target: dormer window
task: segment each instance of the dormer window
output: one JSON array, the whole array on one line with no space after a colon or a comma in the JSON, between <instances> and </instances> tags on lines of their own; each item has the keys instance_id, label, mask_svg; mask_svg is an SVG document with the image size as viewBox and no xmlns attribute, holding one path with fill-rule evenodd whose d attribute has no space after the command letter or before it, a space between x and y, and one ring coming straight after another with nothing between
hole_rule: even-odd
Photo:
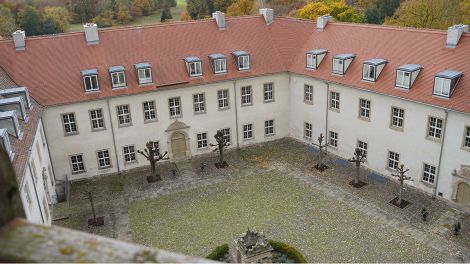
<instances>
[{"instance_id":1,"label":"dormer window","mask_svg":"<svg viewBox=\"0 0 470 264\"><path fill-rule=\"evenodd\" d=\"M411 88L418 75L422 68L422 66L417 64L407 64L399 67L396 71L396 82L395 86L400 88L409 89Z\"/></svg>"},{"instance_id":2,"label":"dormer window","mask_svg":"<svg viewBox=\"0 0 470 264\"><path fill-rule=\"evenodd\" d=\"M188 71L189 76L192 77L202 76L202 63L201 59L195 56L185 57L186 66Z\"/></svg>"},{"instance_id":3,"label":"dormer window","mask_svg":"<svg viewBox=\"0 0 470 264\"><path fill-rule=\"evenodd\" d=\"M243 51L235 51L231 53L234 57L236 64L238 70L240 71L245 70L249 70L250 68L250 56L247 52Z\"/></svg>"},{"instance_id":4,"label":"dormer window","mask_svg":"<svg viewBox=\"0 0 470 264\"><path fill-rule=\"evenodd\" d=\"M387 62L386 60L382 59L373 59L365 61L364 60L363 67L363 74L362 79L367 81L374 82L375 82L385 66Z\"/></svg>"},{"instance_id":5,"label":"dormer window","mask_svg":"<svg viewBox=\"0 0 470 264\"><path fill-rule=\"evenodd\" d=\"M434 84L433 94L435 95L449 98L452 94L460 79L463 75L463 73L461 72L450 70L446 70L437 74L436 73Z\"/></svg>"},{"instance_id":6,"label":"dormer window","mask_svg":"<svg viewBox=\"0 0 470 264\"><path fill-rule=\"evenodd\" d=\"M215 74L224 73L228 72L227 71L226 57L222 54L218 53L219 54L212 54L208 56L211 61L211 63L213 70Z\"/></svg>"},{"instance_id":7,"label":"dormer window","mask_svg":"<svg viewBox=\"0 0 470 264\"><path fill-rule=\"evenodd\" d=\"M98 77L98 73L97 69L88 69L90 70L85 70L81 71L82 76L84 85L85 92L99 91Z\"/></svg>"},{"instance_id":8,"label":"dormer window","mask_svg":"<svg viewBox=\"0 0 470 264\"><path fill-rule=\"evenodd\" d=\"M141 63L139 63L134 65L137 72L137 74L139 85L148 84L153 82L152 75L151 66L149 63L145 62Z\"/></svg>"},{"instance_id":9,"label":"dormer window","mask_svg":"<svg viewBox=\"0 0 470 264\"><path fill-rule=\"evenodd\" d=\"M340 54L333 57L333 65L332 70L333 74L342 75L344 75L348 68L351 63L355 57L355 55L353 54Z\"/></svg>"},{"instance_id":10,"label":"dormer window","mask_svg":"<svg viewBox=\"0 0 470 264\"><path fill-rule=\"evenodd\" d=\"M327 52L327 50L325 49L317 49L315 50L311 50L306 53L306 67L312 69L317 69L320 64L325 56Z\"/></svg>"},{"instance_id":11,"label":"dormer window","mask_svg":"<svg viewBox=\"0 0 470 264\"><path fill-rule=\"evenodd\" d=\"M119 88L126 87L125 70L123 66L114 66L109 68L109 72L111 77L112 84L112 88Z\"/></svg>"}]
</instances>

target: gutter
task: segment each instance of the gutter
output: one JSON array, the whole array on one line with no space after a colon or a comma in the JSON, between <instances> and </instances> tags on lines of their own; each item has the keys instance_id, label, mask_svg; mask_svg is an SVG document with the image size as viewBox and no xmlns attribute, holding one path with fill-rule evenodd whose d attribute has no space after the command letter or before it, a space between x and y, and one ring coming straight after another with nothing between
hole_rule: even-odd
<instances>
[{"instance_id":1,"label":"gutter","mask_svg":"<svg viewBox=\"0 0 470 264\"><path fill-rule=\"evenodd\" d=\"M239 131L238 112L238 108L236 92L236 80L234 80L233 83L234 98L234 102L235 106L234 105L235 111L235 115L236 131L236 135L237 149L241 148L240 147L239 142Z\"/></svg>"},{"instance_id":2,"label":"gutter","mask_svg":"<svg viewBox=\"0 0 470 264\"><path fill-rule=\"evenodd\" d=\"M436 180L433 192L433 194L432 198L435 199L436 197L437 190L439 177L441 170L442 156L444 145L446 132L447 124L448 112L449 111L445 110L445 114L444 127L443 131L441 144L439 157L438 168L436 176Z\"/></svg>"},{"instance_id":3,"label":"gutter","mask_svg":"<svg viewBox=\"0 0 470 264\"><path fill-rule=\"evenodd\" d=\"M108 99L106 99L108 111L109 116L110 124L112 135L113 144L115 155L117 169L117 173L119 174L121 173L120 169L118 156L117 151L116 143L115 139L115 135L114 131L113 124L110 107L109 101L109 97Z\"/></svg>"}]
</instances>

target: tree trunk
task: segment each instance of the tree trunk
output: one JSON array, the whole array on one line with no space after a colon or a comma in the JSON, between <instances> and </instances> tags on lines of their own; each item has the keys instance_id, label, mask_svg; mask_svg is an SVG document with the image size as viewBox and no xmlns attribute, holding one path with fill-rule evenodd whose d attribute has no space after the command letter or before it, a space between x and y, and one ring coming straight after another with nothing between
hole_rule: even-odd
<instances>
[{"instance_id":1,"label":"tree trunk","mask_svg":"<svg viewBox=\"0 0 470 264\"><path fill-rule=\"evenodd\" d=\"M357 164L356 167L356 176L354 182L356 186L358 185L359 181L360 168L360 164Z\"/></svg>"},{"instance_id":2,"label":"tree trunk","mask_svg":"<svg viewBox=\"0 0 470 264\"><path fill-rule=\"evenodd\" d=\"M402 201L403 184L403 180L400 180L400 185L399 196L398 205L401 205Z\"/></svg>"},{"instance_id":3,"label":"tree trunk","mask_svg":"<svg viewBox=\"0 0 470 264\"><path fill-rule=\"evenodd\" d=\"M151 161L151 175L158 181L162 180L161 179L160 175L157 174L156 169L156 161L152 160L154 161Z\"/></svg>"},{"instance_id":4,"label":"tree trunk","mask_svg":"<svg viewBox=\"0 0 470 264\"><path fill-rule=\"evenodd\" d=\"M92 210L93 218L94 223L96 223L96 215L93 201L92 194L91 192L88 192L90 202Z\"/></svg>"},{"instance_id":5,"label":"tree trunk","mask_svg":"<svg viewBox=\"0 0 470 264\"><path fill-rule=\"evenodd\" d=\"M221 167L224 161L223 154L223 147L219 146L219 164Z\"/></svg>"}]
</instances>

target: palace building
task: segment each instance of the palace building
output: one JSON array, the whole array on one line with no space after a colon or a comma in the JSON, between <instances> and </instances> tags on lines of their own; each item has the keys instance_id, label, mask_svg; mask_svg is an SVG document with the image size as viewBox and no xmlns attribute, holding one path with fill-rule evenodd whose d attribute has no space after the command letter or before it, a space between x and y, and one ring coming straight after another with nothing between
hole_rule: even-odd
<instances>
[{"instance_id":1,"label":"palace building","mask_svg":"<svg viewBox=\"0 0 470 264\"><path fill-rule=\"evenodd\" d=\"M321 16L316 22L275 16L272 9L260 9L260 15L225 18L225 13L215 12L212 19L134 27L99 29L93 24L84 24L84 32L25 38L24 31L13 32L13 39L0 40L0 135L2 144L9 153L18 176L24 205L32 221L50 223L50 204L63 194L62 183L104 174L117 173L149 164L136 152L151 140L159 152L167 151L172 161L186 160L196 155L211 152L209 144L217 130L222 129L231 148L241 148L248 145L288 137L310 144L322 133L326 137L328 152L343 158L350 158L357 146L367 157L364 166L388 178L401 162L408 168L413 180L410 185L466 209L470 207L470 38L467 25L453 25L447 31L332 22L331 16Z\"/></svg>"}]
</instances>

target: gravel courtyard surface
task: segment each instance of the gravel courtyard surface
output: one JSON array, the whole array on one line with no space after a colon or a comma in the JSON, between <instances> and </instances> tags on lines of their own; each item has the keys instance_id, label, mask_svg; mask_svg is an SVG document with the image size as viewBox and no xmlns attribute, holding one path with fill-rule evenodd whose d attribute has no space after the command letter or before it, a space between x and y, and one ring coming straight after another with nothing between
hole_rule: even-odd
<instances>
[{"instance_id":1,"label":"gravel courtyard surface","mask_svg":"<svg viewBox=\"0 0 470 264\"><path fill-rule=\"evenodd\" d=\"M230 166L220 170L215 168L216 154L198 156L187 162L175 164L166 162L158 165L163 181L150 184L146 183L147 169L132 170L120 175L109 175L72 183L69 218L53 222L55 224L119 239L203 257L220 244L230 242L248 228L265 232L268 238L283 241L295 247L313 262L470 262L470 216L449 207L445 202L435 199L413 188L408 188L404 198L413 203L402 210L387 203L396 196L398 186L395 181L385 178L377 182L377 177L371 177L369 171L363 169L361 179L369 184L359 190L349 186L354 170L351 166L331 155L326 161L330 169L321 173L311 168L318 155L312 147L291 139L284 139L227 152L226 158ZM91 216L90 204L85 194L92 190L97 216L105 216L105 226L96 228L87 228L86 222ZM450 226L457 221L462 222L463 227L461 235L453 237ZM423 223L420 218L421 207L426 207L429 212L429 221ZM202 161L207 165L203 173L199 170Z\"/></svg>"}]
</instances>

